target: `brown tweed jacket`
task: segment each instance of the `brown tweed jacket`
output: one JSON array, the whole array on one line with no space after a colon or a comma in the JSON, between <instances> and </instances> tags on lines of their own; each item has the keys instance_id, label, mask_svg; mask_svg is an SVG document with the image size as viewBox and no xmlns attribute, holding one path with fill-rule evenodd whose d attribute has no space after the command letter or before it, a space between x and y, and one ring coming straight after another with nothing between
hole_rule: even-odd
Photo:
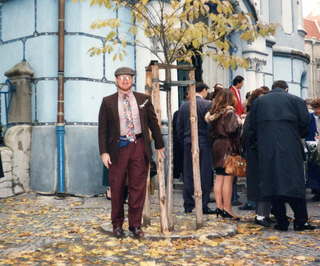
<instances>
[{"instance_id":1,"label":"brown tweed jacket","mask_svg":"<svg viewBox=\"0 0 320 266\"><path fill-rule=\"evenodd\" d=\"M109 153L111 158L111 162L115 162L118 160L119 148L118 144L120 136L120 123L118 109L118 93L114 94L103 98L99 113L98 129L99 145L100 154L105 153ZM144 139L146 156L150 160L152 154L151 147L151 143L149 129L151 130L152 137L155 142L155 148L160 149L164 147L164 144L161 132L151 99L150 97L142 93L134 92L133 93L136 98L139 110L142 133Z\"/></svg>"}]
</instances>

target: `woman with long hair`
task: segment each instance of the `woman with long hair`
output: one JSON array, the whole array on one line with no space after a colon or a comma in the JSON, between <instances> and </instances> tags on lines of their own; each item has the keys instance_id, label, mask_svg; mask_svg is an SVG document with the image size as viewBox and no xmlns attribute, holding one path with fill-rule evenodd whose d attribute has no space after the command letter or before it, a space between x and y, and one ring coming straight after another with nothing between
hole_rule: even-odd
<instances>
[{"instance_id":1,"label":"woman with long hair","mask_svg":"<svg viewBox=\"0 0 320 266\"><path fill-rule=\"evenodd\" d=\"M210 111L206 115L206 120L210 125L210 131L209 135L212 141L213 161L213 166L216 174L214 186L214 191L217 208L216 213L222 217L239 220L234 214L232 210L231 197L232 199L232 188L234 176L231 176L225 172L225 157L232 154L240 154L240 144L241 120L237 114L235 108L237 103L234 94L228 89L223 89L217 94L213 105Z\"/></svg>"}]
</instances>

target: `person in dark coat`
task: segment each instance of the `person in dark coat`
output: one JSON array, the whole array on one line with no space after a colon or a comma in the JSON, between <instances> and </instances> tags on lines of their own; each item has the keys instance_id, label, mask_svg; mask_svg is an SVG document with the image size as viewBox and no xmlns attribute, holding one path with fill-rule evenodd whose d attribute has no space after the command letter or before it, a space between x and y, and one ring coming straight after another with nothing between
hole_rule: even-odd
<instances>
[{"instance_id":1,"label":"person in dark coat","mask_svg":"<svg viewBox=\"0 0 320 266\"><path fill-rule=\"evenodd\" d=\"M308 135L305 140L308 141L319 141L320 137L319 138L320 130L320 98L316 99L315 99L311 102L311 106L314 112L313 111L310 115L310 122L309 126ZM316 164L313 162L308 162L308 165L307 170L308 168L307 177L307 187L311 188L314 195L312 198L312 201L320 201L320 166Z\"/></svg>"},{"instance_id":2,"label":"person in dark coat","mask_svg":"<svg viewBox=\"0 0 320 266\"><path fill-rule=\"evenodd\" d=\"M248 197L247 196L247 200L245 204L239 207L239 210L255 210L256 208L256 202L248 199ZM249 99L251 95L254 91L248 91L245 96L246 101L245 104L246 108L246 112L245 116L246 116L249 111L249 108L250 104ZM245 118L243 125L247 127L248 123L245 122L246 119L247 121L249 120L245 117L244 120ZM244 143L242 143L243 149L245 148L244 145ZM248 180L246 180L247 182L247 188L248 186ZM242 142L246 142L244 141L242 140ZM243 139L243 134L242 137Z\"/></svg>"},{"instance_id":3,"label":"person in dark coat","mask_svg":"<svg viewBox=\"0 0 320 266\"><path fill-rule=\"evenodd\" d=\"M275 229L283 231L288 231L289 222L286 213L285 203L287 202L293 210L295 218L294 223L294 229L300 231L310 229L310 230L315 228L308 223L308 217L305 196L304 163L304 151L301 139L307 136L309 121L309 114L305 102L300 98L288 93L288 84L284 81L277 81L273 84L271 92L256 99L250 111L250 119L249 130L252 135L251 139L256 142L259 162L258 167L260 195L262 199L272 200L274 214L276 218L277 222Z\"/></svg>"},{"instance_id":4,"label":"person in dark coat","mask_svg":"<svg viewBox=\"0 0 320 266\"><path fill-rule=\"evenodd\" d=\"M172 129L173 135L173 178L179 179L182 175L183 171L183 144L182 146L178 138L178 116L179 110L178 110L173 114L172 125L173 131Z\"/></svg>"},{"instance_id":5,"label":"person in dark coat","mask_svg":"<svg viewBox=\"0 0 320 266\"><path fill-rule=\"evenodd\" d=\"M236 99L231 90L223 89L216 97L213 105L210 111L206 114L205 119L210 125L210 131L209 135L212 141L213 165L216 176L215 175L214 191L217 208L216 211L217 215L220 215L225 218L230 218L238 220L240 219L233 214L231 201L233 188L233 183L234 177L225 172L225 160L226 156L240 153L240 145L241 119L236 113Z\"/></svg>"},{"instance_id":6,"label":"person in dark coat","mask_svg":"<svg viewBox=\"0 0 320 266\"><path fill-rule=\"evenodd\" d=\"M211 106L211 101L206 100L204 99L207 95L208 86L203 83L197 83L196 88L196 97L198 121L198 135L200 159L200 170L202 194L202 198L203 214L214 214L214 211L208 207L209 200L213 182L212 161L211 150L209 145L208 132L208 126L204 118ZM193 171L192 164L191 141L190 111L190 104L189 101L180 106L178 118L178 136L184 151L183 158L184 162L183 167L183 175L184 185L183 196L185 213L191 213L195 205L193 194L194 194Z\"/></svg>"},{"instance_id":7,"label":"person in dark coat","mask_svg":"<svg viewBox=\"0 0 320 266\"><path fill-rule=\"evenodd\" d=\"M173 141L173 178L179 179L181 176L183 181L183 176L182 178L183 172L183 145L181 141L179 141L178 128L178 118L179 110L177 110L173 115L172 123ZM183 101L184 102L188 100L188 91L186 91Z\"/></svg>"},{"instance_id":8,"label":"person in dark coat","mask_svg":"<svg viewBox=\"0 0 320 266\"><path fill-rule=\"evenodd\" d=\"M253 202L255 205L256 215L255 219L255 223L267 227L271 227L271 221L269 217L271 210L271 201L260 200L260 195L258 167L258 155L257 150L256 143L250 139L249 125L250 123L250 109L255 100L259 97L267 93L267 90L260 88L253 91L249 96L246 108L247 112L246 118L243 126L243 130L241 138L243 149L243 154L247 161L247 174L246 178L247 186L247 206L249 206L249 202Z\"/></svg>"}]
</instances>

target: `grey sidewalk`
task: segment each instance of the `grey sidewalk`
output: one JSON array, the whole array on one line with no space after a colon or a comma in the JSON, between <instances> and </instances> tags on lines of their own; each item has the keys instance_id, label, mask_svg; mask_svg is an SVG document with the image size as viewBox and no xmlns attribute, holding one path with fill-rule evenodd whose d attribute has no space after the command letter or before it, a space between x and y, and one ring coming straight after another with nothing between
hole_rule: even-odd
<instances>
[{"instance_id":1,"label":"grey sidewalk","mask_svg":"<svg viewBox=\"0 0 320 266\"><path fill-rule=\"evenodd\" d=\"M28 194L12 198L0 200L0 265L46 265L50 264L63 265L110 265L120 265L124 264L133 265L182 265L219 265L223 264L236 265L262 265L269 263L281 265L286 264L301 264L315 265L320 263L320 231L298 233L291 230L283 233L253 225L253 212L236 212L243 217L243 222L237 224L219 219L213 216L205 216L214 224L210 230L221 230L221 226L227 224L238 227L238 234L234 236L215 239L199 238L201 239L171 241L167 240L153 241L146 240L138 241L129 237L123 240L117 240L103 233L100 228L102 224L110 222L110 202L103 197L87 198L70 197L63 200L59 200L51 196L42 196L34 194ZM309 203L309 209L310 215L317 225L320 226L320 203ZM175 212L184 218L181 194L179 190L175 195ZM152 200L152 215L155 217L159 215L159 208L156 195ZM154 225L154 230L158 230L160 225Z\"/></svg>"}]
</instances>

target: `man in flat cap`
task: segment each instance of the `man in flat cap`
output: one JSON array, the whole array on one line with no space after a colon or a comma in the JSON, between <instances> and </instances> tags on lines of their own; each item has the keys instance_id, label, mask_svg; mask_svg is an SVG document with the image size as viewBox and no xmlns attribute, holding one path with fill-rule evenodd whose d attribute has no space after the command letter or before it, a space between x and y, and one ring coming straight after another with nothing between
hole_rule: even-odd
<instances>
[{"instance_id":1,"label":"man in flat cap","mask_svg":"<svg viewBox=\"0 0 320 266\"><path fill-rule=\"evenodd\" d=\"M116 85L118 89L117 93L103 98L99 113L99 147L101 158L104 164L109 170L109 178L112 197L111 199L112 209L111 215L114 236L120 238L124 236L122 227L124 220L124 191L126 179L128 176L128 188L129 198L128 203L129 207L128 211L129 229L135 238L140 238L144 236L141 226L142 214L145 198L147 174L148 165L152 156L150 143L149 130L151 131L155 144L159 156L164 157L164 145L159 125L150 97L142 93L132 92L133 79L135 75L135 71L127 67L120 67L115 72Z\"/></svg>"}]
</instances>

